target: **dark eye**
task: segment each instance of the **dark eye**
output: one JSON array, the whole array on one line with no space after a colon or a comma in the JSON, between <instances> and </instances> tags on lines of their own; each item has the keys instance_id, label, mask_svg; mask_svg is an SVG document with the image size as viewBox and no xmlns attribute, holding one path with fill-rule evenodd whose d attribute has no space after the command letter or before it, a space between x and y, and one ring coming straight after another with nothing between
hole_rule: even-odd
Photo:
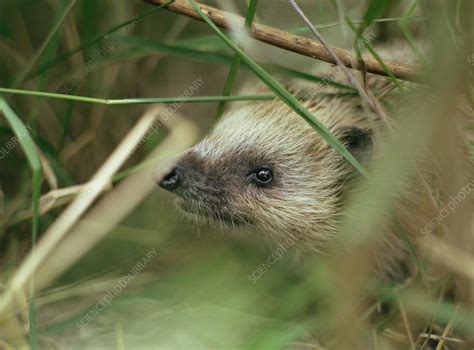
<instances>
[{"instance_id":1,"label":"dark eye","mask_svg":"<svg viewBox=\"0 0 474 350\"><path fill-rule=\"evenodd\" d=\"M273 179L273 175L272 171L268 168L260 168L256 170L249 174L249 178L257 184L260 185L267 185L271 183Z\"/></svg>"}]
</instances>

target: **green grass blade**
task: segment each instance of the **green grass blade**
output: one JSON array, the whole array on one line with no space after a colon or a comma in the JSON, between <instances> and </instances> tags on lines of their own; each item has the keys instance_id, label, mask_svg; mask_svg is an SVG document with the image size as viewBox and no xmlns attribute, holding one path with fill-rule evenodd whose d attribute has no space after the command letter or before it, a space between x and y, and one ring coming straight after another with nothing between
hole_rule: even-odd
<instances>
[{"instance_id":1,"label":"green grass blade","mask_svg":"<svg viewBox=\"0 0 474 350\"><path fill-rule=\"evenodd\" d=\"M364 14L362 23L361 23L356 31L356 36L355 40L354 47L356 54L357 59L359 63L365 70L365 65L361 53L361 47L365 44L365 40L363 40L362 35L367 28L381 15L384 10L388 5L393 3L393 0L371 0L371 1Z\"/></svg>"},{"instance_id":2,"label":"green grass blade","mask_svg":"<svg viewBox=\"0 0 474 350\"><path fill-rule=\"evenodd\" d=\"M143 104L166 103L202 103L211 102L234 101L257 100L270 100L275 98L275 96L270 94L265 95L259 95L225 96L206 96L184 97L175 97L153 98L122 99L112 100L108 100L107 104L113 105L136 104Z\"/></svg>"},{"instance_id":3,"label":"green grass blade","mask_svg":"<svg viewBox=\"0 0 474 350\"><path fill-rule=\"evenodd\" d=\"M55 176L57 176L59 184L64 187L77 185L77 181L73 177L64 167L59 158L58 152L56 147L54 146L46 139L40 134L36 134L34 137L34 141L36 145L40 148L49 164L52 168L54 172Z\"/></svg>"},{"instance_id":4,"label":"green grass blade","mask_svg":"<svg viewBox=\"0 0 474 350\"><path fill-rule=\"evenodd\" d=\"M233 58L230 56L222 54L196 50L191 48L185 47L179 45L152 41L148 39L135 37L124 38L124 43L136 47L155 50L169 54L193 60L196 60L211 63L219 63L231 65ZM325 84L339 88L355 91L355 89L351 86L340 83L293 69L277 65L260 65L270 71L288 76ZM251 69L245 62L241 62L241 67L247 69Z\"/></svg>"},{"instance_id":5,"label":"green grass blade","mask_svg":"<svg viewBox=\"0 0 474 350\"><path fill-rule=\"evenodd\" d=\"M231 64L232 58L227 55L197 50L176 44L166 43L154 41L144 38L130 36L123 39L123 43L135 47L150 49L155 50L180 57L201 61L215 63L220 63Z\"/></svg>"},{"instance_id":6,"label":"green grass blade","mask_svg":"<svg viewBox=\"0 0 474 350\"><path fill-rule=\"evenodd\" d=\"M39 59L38 65L41 65L50 60L54 57L57 51L60 46L61 37L57 31L52 37L49 43L45 49L42 55L41 59ZM38 125L38 121L37 116L40 108L41 100L35 100L33 104L32 112L30 114L28 122L29 122L32 128L36 130ZM36 85L36 90L42 90L47 87L48 73L47 71L39 76L35 83ZM53 22L56 23L60 20L61 15L67 7L69 5L68 0L61 0L59 5L58 10L53 19ZM54 115L56 116L56 112Z\"/></svg>"},{"instance_id":7,"label":"green grass blade","mask_svg":"<svg viewBox=\"0 0 474 350\"><path fill-rule=\"evenodd\" d=\"M87 42L75 48L63 53L54 59L42 65L35 71L30 74L27 78L31 79L45 72L50 69L54 66L68 59L78 53L85 50L106 39L111 35L123 28L129 25L132 25L140 21L164 7L168 6L170 4L176 0L172 0L164 4L153 8L124 22L114 26L103 33L99 34Z\"/></svg>"},{"instance_id":8,"label":"green grass blade","mask_svg":"<svg viewBox=\"0 0 474 350\"><path fill-rule=\"evenodd\" d=\"M28 130L20 119L3 98L0 97L0 110L6 118L25 154L30 167L32 171L32 240L33 252L35 248L39 224L39 205L41 186L41 162L36 150L35 145L30 135ZM31 284L32 291L29 309L29 327L30 345L33 349L37 348L35 307L34 298L34 279L32 279Z\"/></svg>"},{"instance_id":9,"label":"green grass blade","mask_svg":"<svg viewBox=\"0 0 474 350\"><path fill-rule=\"evenodd\" d=\"M404 91L404 90L399 80L396 78L388 67L383 60L373 48L371 44L366 40L359 40L358 42L363 44L367 49L369 52L377 61L382 67L384 71L387 75L390 80L395 84L400 91ZM348 18L346 20L349 27L358 35L358 30L355 26L353 22ZM360 50L358 50L358 54L360 54Z\"/></svg>"},{"instance_id":10,"label":"green grass blade","mask_svg":"<svg viewBox=\"0 0 474 350\"><path fill-rule=\"evenodd\" d=\"M354 46L359 62L363 62L361 58L360 45L362 39L362 35L367 28L376 20L378 16L380 16L385 8L391 3L393 3L393 0L371 0L371 1L364 14L362 21L359 26L356 32L355 44Z\"/></svg>"},{"instance_id":11,"label":"green grass blade","mask_svg":"<svg viewBox=\"0 0 474 350\"><path fill-rule=\"evenodd\" d=\"M416 9L418 5L418 0L414 0L410 6L405 14L403 18L400 22L399 25L405 37L407 42L413 51L424 65L427 65L427 61L418 47L415 42L415 40L408 26L413 13Z\"/></svg>"},{"instance_id":12,"label":"green grass blade","mask_svg":"<svg viewBox=\"0 0 474 350\"><path fill-rule=\"evenodd\" d=\"M394 4L396 2L393 0L372 0L366 10L363 17L362 22L359 27L358 36L359 36L379 17L386 8Z\"/></svg>"},{"instance_id":13,"label":"green grass blade","mask_svg":"<svg viewBox=\"0 0 474 350\"><path fill-rule=\"evenodd\" d=\"M271 100L277 97L273 94L251 95L229 96L213 96L169 97L147 98L106 99L56 93L37 91L0 88L0 93L7 93L15 95L22 95L48 98L71 101L108 105L128 105L132 104L179 103L200 103L228 101ZM337 96L355 96L358 94L354 92L349 92L331 93L321 92L316 95Z\"/></svg>"},{"instance_id":14,"label":"green grass blade","mask_svg":"<svg viewBox=\"0 0 474 350\"><path fill-rule=\"evenodd\" d=\"M32 96L64 100L107 105L145 104L164 103L201 103L210 102L231 101L254 100L270 100L275 98L275 96L270 94L264 95L234 96L203 96L181 97L142 98L114 99L104 99L56 93L26 90L11 89L5 88L0 88L0 93L7 93L11 94Z\"/></svg>"},{"instance_id":15,"label":"green grass blade","mask_svg":"<svg viewBox=\"0 0 474 350\"><path fill-rule=\"evenodd\" d=\"M295 97L291 94L268 73L236 45L225 35L217 27L202 11L197 5L194 0L187 0L191 5L200 15L213 31L231 48L240 56L242 61L246 63L259 78L285 103L313 127L324 140L346 159L363 175L368 177L368 173L363 167L339 141L335 136L331 134L327 128L322 124L307 110L301 105Z\"/></svg>"},{"instance_id":16,"label":"green grass blade","mask_svg":"<svg viewBox=\"0 0 474 350\"><path fill-rule=\"evenodd\" d=\"M30 135L28 130L20 119L1 96L0 98L0 110L4 115L11 127L21 146L25 153L28 162L33 174L33 204L32 208L33 212L32 235L34 241L36 240L38 225L38 209L40 189L41 168L41 164L39 156L36 150L35 145Z\"/></svg>"},{"instance_id":17,"label":"green grass blade","mask_svg":"<svg viewBox=\"0 0 474 350\"><path fill-rule=\"evenodd\" d=\"M4 93L20 95L24 95L42 97L59 99L76 101L81 102L85 102L101 104L106 104L106 100L97 98L93 98L81 96L77 96L64 94L45 92L36 91L28 90L24 90L4 88L0 88L0 93Z\"/></svg>"},{"instance_id":18,"label":"green grass blade","mask_svg":"<svg viewBox=\"0 0 474 350\"><path fill-rule=\"evenodd\" d=\"M174 44L179 46L186 47L198 50L208 51L215 52L227 49L227 47L222 41L215 37L212 33L211 35L205 35L188 38L184 38L173 41Z\"/></svg>"},{"instance_id":19,"label":"green grass blade","mask_svg":"<svg viewBox=\"0 0 474 350\"><path fill-rule=\"evenodd\" d=\"M13 88L20 87L23 83L31 70L34 66L56 33L59 29L69 13L75 5L76 0L71 0L70 4L66 7L61 15L45 39L42 43L40 47L35 53L21 73L18 76L15 80L13 84Z\"/></svg>"},{"instance_id":20,"label":"green grass blade","mask_svg":"<svg viewBox=\"0 0 474 350\"><path fill-rule=\"evenodd\" d=\"M322 84L353 92L357 94L357 90L353 87L349 85L344 84L321 77L316 76L311 74L299 71L289 68L277 65L262 65L263 67L271 72L305 80Z\"/></svg>"},{"instance_id":21,"label":"green grass blade","mask_svg":"<svg viewBox=\"0 0 474 350\"><path fill-rule=\"evenodd\" d=\"M222 95L224 96L228 96L231 94L233 85L239 68L241 60L239 54L234 54L233 62L232 63L226 80ZM245 29L249 29L254 18L256 12L258 1L256 0L250 0L248 7L248 9L244 23ZM225 106L225 101L221 101L218 105L216 113L216 119L220 118L224 110Z\"/></svg>"}]
</instances>

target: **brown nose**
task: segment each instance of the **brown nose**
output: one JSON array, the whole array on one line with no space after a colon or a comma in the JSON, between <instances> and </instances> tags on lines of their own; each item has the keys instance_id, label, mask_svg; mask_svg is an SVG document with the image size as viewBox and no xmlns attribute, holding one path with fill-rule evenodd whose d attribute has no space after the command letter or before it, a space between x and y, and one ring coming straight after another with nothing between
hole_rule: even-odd
<instances>
[{"instance_id":1,"label":"brown nose","mask_svg":"<svg viewBox=\"0 0 474 350\"><path fill-rule=\"evenodd\" d=\"M166 190L171 191L172 191L179 187L181 180L181 175L179 170L176 166L174 169L163 178L159 184L159 186Z\"/></svg>"}]
</instances>

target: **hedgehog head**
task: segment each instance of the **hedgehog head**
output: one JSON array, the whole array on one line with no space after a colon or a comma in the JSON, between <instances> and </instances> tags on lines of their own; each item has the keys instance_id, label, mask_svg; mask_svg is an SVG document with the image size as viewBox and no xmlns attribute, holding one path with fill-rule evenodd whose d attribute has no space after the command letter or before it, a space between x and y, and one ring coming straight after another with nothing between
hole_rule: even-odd
<instances>
[{"instance_id":1,"label":"hedgehog head","mask_svg":"<svg viewBox=\"0 0 474 350\"><path fill-rule=\"evenodd\" d=\"M183 154L169 173L157 180L160 186L176 195L178 207L193 218L217 224L222 227L245 231L254 235L258 234L277 242L290 238L316 249L336 231L345 186L354 176L356 170L325 141L320 137L316 131L299 116L280 101L266 101L236 106L228 111L207 137ZM318 101L306 101L305 105L346 147L360 161L366 164L372 153L372 132L359 116L361 110L343 101L322 99Z\"/></svg>"}]
</instances>

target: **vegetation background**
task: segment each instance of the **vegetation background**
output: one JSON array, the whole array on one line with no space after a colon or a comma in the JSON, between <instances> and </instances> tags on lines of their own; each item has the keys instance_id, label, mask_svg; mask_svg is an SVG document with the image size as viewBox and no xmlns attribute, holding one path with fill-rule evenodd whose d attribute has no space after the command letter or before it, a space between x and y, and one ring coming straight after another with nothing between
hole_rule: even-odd
<instances>
[{"instance_id":1,"label":"vegetation background","mask_svg":"<svg viewBox=\"0 0 474 350\"><path fill-rule=\"evenodd\" d=\"M448 243L427 237L423 247L435 256L437 275L430 275L428 288L420 275L404 284L388 285L380 281L367 281L367 270L353 262L363 258L363 250L354 251L355 261L340 257L299 257L290 250L270 261L276 247L241 240L209 227L196 227L178 214L169 195L151 186L152 165L196 142L212 128L234 54L206 24L138 1L46 0L0 0L0 298L0 348L38 348L199 349L356 348L393 349L398 348L443 349L472 348L473 314L469 302L473 280L472 233L465 233L472 225L472 193L442 225L459 234ZM427 73L431 86L415 90L410 84L401 94L417 94L427 106L413 116L414 122L400 146L417 149L418 141L457 164L442 163L443 171L452 178L453 196L466 182L462 155L451 145L457 135L450 133L454 121L433 110L453 111L460 104L453 102L461 93L467 96L464 109L472 127L473 38L470 1L374 0L300 1L303 9L331 45L352 49L365 31L374 30L373 47L391 41L406 42ZM315 81L314 70L330 65L264 44L245 40L245 51L257 62L264 65L275 78L297 78ZM254 20L310 37L300 18L286 1L258 1ZM169 116L127 158L119 143L133 149L144 132L125 137L137 125L150 126L149 108ZM256 1L221 1L205 3L244 16ZM255 76L246 65L240 65L232 91ZM47 249L37 248L44 261L27 260L27 256L42 238L55 243ZM190 94L201 101L182 102L179 97L201 78L203 83ZM385 203L390 200L375 190L364 198L368 203ZM460 300L450 292L456 283L465 286L467 298ZM101 173L112 153L119 159L117 169ZM433 42L433 53L426 56L418 42ZM385 161L403 170L404 160L394 156ZM83 186L96 175L101 188ZM368 222L380 212L360 212ZM378 190L391 187L390 178ZM432 264L422 253L423 264ZM444 145L432 140L435 134ZM76 214L86 220L73 220ZM340 273L335 278L334 265Z\"/></svg>"}]
</instances>

